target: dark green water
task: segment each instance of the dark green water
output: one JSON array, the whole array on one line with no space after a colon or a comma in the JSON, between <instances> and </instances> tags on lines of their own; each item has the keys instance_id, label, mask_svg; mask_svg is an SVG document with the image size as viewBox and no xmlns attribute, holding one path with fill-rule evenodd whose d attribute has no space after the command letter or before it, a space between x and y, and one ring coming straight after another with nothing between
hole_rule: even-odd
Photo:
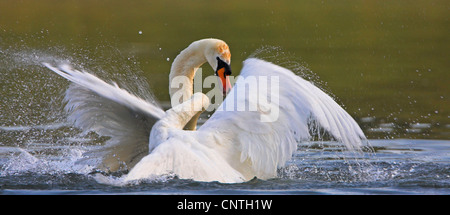
<instances>
[{"instance_id":1,"label":"dark green water","mask_svg":"<svg viewBox=\"0 0 450 215\"><path fill-rule=\"evenodd\" d=\"M226 5L219 1L168 2L160 1L7 1L0 1L0 188L2 193L140 193L144 194L173 193L241 193L261 193L338 194L367 193L448 194L450 186L449 156L450 151L449 82L450 26L448 1L274 1L227 1ZM354 156L333 149L333 143L302 145L291 163L279 172L280 178L266 181L256 180L242 184L226 185L215 183L203 183L169 178L123 187L113 187L97 183L87 167L74 165L75 160L86 150L104 142L105 138L90 134L86 137L66 122L62 106L62 95L69 83L40 66L41 61L70 62L107 80L113 80L137 95L144 96L152 93L163 104L169 100L167 83L170 66L174 57L191 42L205 37L215 37L225 40L231 48L233 73L238 75L242 61L257 50L268 50L276 62L294 61L309 69L298 74L309 78L335 97L359 123L377 151L375 155L361 155L354 161ZM203 73L214 72L205 65Z\"/></svg>"}]
</instances>

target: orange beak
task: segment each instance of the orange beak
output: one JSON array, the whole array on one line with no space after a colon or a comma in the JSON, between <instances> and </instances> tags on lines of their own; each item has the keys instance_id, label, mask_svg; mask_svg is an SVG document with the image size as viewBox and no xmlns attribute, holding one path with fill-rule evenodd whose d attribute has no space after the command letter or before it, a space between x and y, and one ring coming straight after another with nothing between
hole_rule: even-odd
<instances>
[{"instance_id":1,"label":"orange beak","mask_svg":"<svg viewBox=\"0 0 450 215\"><path fill-rule=\"evenodd\" d=\"M222 91L224 96L228 95L226 94L232 89L231 84L228 76L232 74L229 64L226 63L218 57L216 57L217 61L218 61L216 73L215 73L219 78L222 84Z\"/></svg>"},{"instance_id":2,"label":"orange beak","mask_svg":"<svg viewBox=\"0 0 450 215\"><path fill-rule=\"evenodd\" d=\"M222 68L217 71L217 75L219 78L222 84L222 91L224 96L226 96L231 89L232 87L228 76L230 75L227 75L226 68L224 68L226 67ZM231 74L231 71L230 72Z\"/></svg>"}]
</instances>

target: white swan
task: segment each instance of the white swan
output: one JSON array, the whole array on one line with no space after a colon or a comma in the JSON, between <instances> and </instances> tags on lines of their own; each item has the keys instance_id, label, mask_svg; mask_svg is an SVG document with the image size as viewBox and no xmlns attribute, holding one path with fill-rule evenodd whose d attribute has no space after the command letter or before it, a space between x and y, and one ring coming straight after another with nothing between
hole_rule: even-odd
<instances>
[{"instance_id":1,"label":"white swan","mask_svg":"<svg viewBox=\"0 0 450 215\"><path fill-rule=\"evenodd\" d=\"M65 78L75 83L70 86L66 93L66 109L70 114L68 119L74 121L76 126L112 137L105 147L89 155L99 159L104 167L112 171L125 167L132 169L123 178L124 182L168 174L175 174L180 178L201 181L217 181L227 183L245 182L255 177L265 179L277 177L277 168L283 167L296 149L298 141L310 139L309 127L312 120L327 131L337 140L343 143L351 150L359 150L366 138L358 125L348 113L343 109L329 96L309 82L295 75L289 70L265 61L253 58L246 60L237 82L217 111L196 131L195 127L198 116L209 104L209 98L201 93L192 94L192 80L197 69L207 61L222 80L224 94L229 89L227 75L229 75L230 53L227 43L216 39L204 39L193 43L179 54L173 62L170 74L170 81L177 76L188 77L182 92L188 99L164 112L158 107L132 95L117 86L108 84L88 73L75 70L67 66L54 67L46 63L44 65ZM261 119L268 115L267 105L253 99L254 93L259 94L258 90L244 87L247 83L243 81L248 77L276 77L279 82L278 93L270 98L278 109L277 120L264 122ZM256 104L257 110L238 111L238 104ZM177 92L174 88L170 88L171 97ZM202 109L192 109L201 105Z\"/></svg>"}]
</instances>

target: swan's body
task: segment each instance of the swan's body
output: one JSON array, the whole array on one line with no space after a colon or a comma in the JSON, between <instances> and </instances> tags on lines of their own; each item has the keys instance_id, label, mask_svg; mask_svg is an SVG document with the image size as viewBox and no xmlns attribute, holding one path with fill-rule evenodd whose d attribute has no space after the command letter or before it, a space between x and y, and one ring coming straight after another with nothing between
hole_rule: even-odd
<instances>
[{"instance_id":1,"label":"swan's body","mask_svg":"<svg viewBox=\"0 0 450 215\"><path fill-rule=\"evenodd\" d=\"M195 127L198 116L209 104L209 98L201 93L192 94L192 88L183 88L181 104L175 105L178 101L172 99L173 107L164 113L161 109L130 94L116 86L110 85L87 73L74 70L67 67L56 68L46 64L47 67L78 85L72 85L66 93L67 109L71 112L70 116L77 126L96 131L103 135L113 136L107 145L107 150L94 152L92 156L99 156L104 166L111 170L115 170L123 163L132 168L122 180L127 181L142 179L167 174L174 174L181 178L192 179L200 181L216 181L230 183L247 181L255 177L263 179L276 177L277 169L285 165L296 149L298 141L310 139L309 126L313 120L350 149L359 150L365 137L355 121L329 96L309 82L295 75L291 71L268 62L254 58L246 60L239 79L225 100L211 118L196 131ZM193 43L175 59L171 69L170 80L177 76L187 76L185 85L191 86L196 69L206 62L219 71L220 62L230 63L229 47L221 40L207 39ZM245 88L244 78L251 77L275 77L279 80L278 95L269 95L264 99L274 101L267 105L251 98L256 94L261 95L256 89ZM99 110L91 107L93 102L84 97L89 94L101 98L113 106L110 111L106 111L102 121L89 118L95 113L99 114ZM278 108L277 120L261 121L271 113L266 110L272 106ZM257 110L240 111L239 104L254 104ZM178 92L169 85L171 97ZM146 138L150 139L148 146L144 147L142 141ZM150 152L146 156L142 149L146 149Z\"/></svg>"}]
</instances>

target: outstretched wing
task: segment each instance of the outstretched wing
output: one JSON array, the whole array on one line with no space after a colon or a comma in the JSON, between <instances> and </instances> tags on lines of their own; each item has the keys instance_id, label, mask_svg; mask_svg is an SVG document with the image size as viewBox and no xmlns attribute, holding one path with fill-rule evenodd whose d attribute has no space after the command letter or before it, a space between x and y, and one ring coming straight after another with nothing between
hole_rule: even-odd
<instances>
[{"instance_id":1,"label":"outstretched wing","mask_svg":"<svg viewBox=\"0 0 450 215\"><path fill-rule=\"evenodd\" d=\"M286 69L259 59L251 58L246 60L240 76L235 85L219 108L199 130L225 134L241 153L239 162L251 161L253 170L259 178L268 178L276 176L276 169L281 167L289 160L296 149L298 141L310 139L310 130L312 126L318 125L351 150L359 150L366 138L359 126L352 117L329 96L317 87Z\"/></svg>"},{"instance_id":2,"label":"outstretched wing","mask_svg":"<svg viewBox=\"0 0 450 215\"><path fill-rule=\"evenodd\" d=\"M154 123L159 119L165 115L165 112L160 108L137 97L118 87L117 84L111 85L91 74L72 69L69 65L62 65L57 68L47 63L43 63L43 65L63 77L73 82L67 90L64 99L66 103L65 110L69 113L68 120L73 122L76 127L80 128L84 131L94 131L101 135L112 137L106 143L106 145L95 150L87 152L83 161L93 165L98 165L98 167L106 171L114 171L128 169L132 168L142 157L148 154L149 134Z\"/></svg>"}]
</instances>

